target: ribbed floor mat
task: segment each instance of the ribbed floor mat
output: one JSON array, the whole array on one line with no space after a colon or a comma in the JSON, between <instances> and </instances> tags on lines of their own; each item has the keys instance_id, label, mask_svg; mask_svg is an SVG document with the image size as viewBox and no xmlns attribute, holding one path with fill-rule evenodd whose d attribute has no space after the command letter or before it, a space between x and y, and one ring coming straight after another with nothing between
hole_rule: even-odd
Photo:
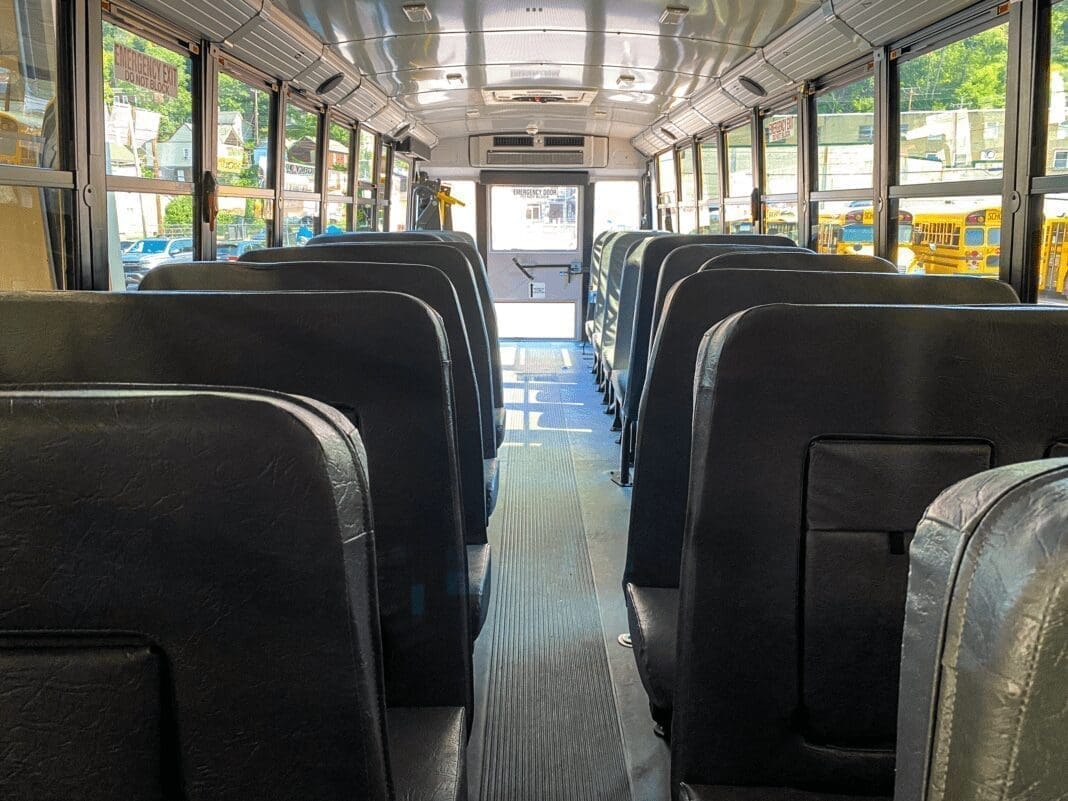
<instances>
[{"instance_id":1,"label":"ribbed floor mat","mask_svg":"<svg viewBox=\"0 0 1068 801\"><path fill-rule=\"evenodd\" d=\"M490 531L494 554L494 607L481 781L481 801L631 801L619 722L613 695L568 434L568 406L578 399L564 384L585 378L580 366L565 372L561 345L519 344L513 374L505 363L505 379L509 424L506 446L502 448L502 492Z\"/></svg>"}]
</instances>

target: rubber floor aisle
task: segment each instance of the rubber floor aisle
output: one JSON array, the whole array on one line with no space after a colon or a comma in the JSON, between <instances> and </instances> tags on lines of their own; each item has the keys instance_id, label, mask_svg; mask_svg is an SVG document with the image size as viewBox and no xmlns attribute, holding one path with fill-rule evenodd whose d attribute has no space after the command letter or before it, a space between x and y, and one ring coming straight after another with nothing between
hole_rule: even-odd
<instances>
[{"instance_id":1,"label":"rubber floor aisle","mask_svg":"<svg viewBox=\"0 0 1068 801\"><path fill-rule=\"evenodd\" d=\"M588 381L578 348L570 344L519 343L502 347L508 426L507 440L501 451L501 493L490 531L494 563L491 614L479 643L485 668L476 731L481 767L472 779L472 797L488 801L631 801L621 730L613 690L579 495L570 437L577 381Z\"/></svg>"}]
</instances>

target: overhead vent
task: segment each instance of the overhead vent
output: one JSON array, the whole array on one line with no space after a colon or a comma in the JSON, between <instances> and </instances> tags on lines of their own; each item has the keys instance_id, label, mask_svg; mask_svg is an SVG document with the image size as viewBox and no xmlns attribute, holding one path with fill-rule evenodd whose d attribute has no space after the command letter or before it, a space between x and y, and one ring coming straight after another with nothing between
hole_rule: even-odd
<instances>
[{"instance_id":1,"label":"overhead vent","mask_svg":"<svg viewBox=\"0 0 1068 801\"><path fill-rule=\"evenodd\" d=\"M608 139L602 136L554 134L520 135L485 134L470 137L469 152L471 167L507 167L529 168L546 167L585 167L589 168L606 167L608 160Z\"/></svg>"},{"instance_id":2,"label":"overhead vent","mask_svg":"<svg viewBox=\"0 0 1068 801\"><path fill-rule=\"evenodd\" d=\"M545 147L583 147L585 143L583 136L554 136L550 135L545 137Z\"/></svg>"},{"instance_id":3,"label":"overhead vent","mask_svg":"<svg viewBox=\"0 0 1068 801\"><path fill-rule=\"evenodd\" d=\"M497 88L483 90L483 98L485 103L489 105L512 104L556 104L589 106L597 93L593 91L581 89L521 89Z\"/></svg>"},{"instance_id":4,"label":"overhead vent","mask_svg":"<svg viewBox=\"0 0 1068 801\"><path fill-rule=\"evenodd\" d=\"M495 148L535 147L534 136L493 136L493 144Z\"/></svg>"},{"instance_id":5,"label":"overhead vent","mask_svg":"<svg viewBox=\"0 0 1068 801\"><path fill-rule=\"evenodd\" d=\"M585 166L585 153L581 150L559 151L536 151L518 152L498 151L494 150L486 154L486 166L540 167L549 166Z\"/></svg>"}]
</instances>

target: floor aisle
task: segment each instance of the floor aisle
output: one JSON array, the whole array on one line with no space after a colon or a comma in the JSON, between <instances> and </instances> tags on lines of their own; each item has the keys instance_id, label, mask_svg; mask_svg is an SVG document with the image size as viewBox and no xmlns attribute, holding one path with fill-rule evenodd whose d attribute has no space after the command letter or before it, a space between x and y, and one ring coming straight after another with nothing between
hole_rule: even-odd
<instances>
[{"instance_id":1,"label":"floor aisle","mask_svg":"<svg viewBox=\"0 0 1068 801\"><path fill-rule=\"evenodd\" d=\"M663 780L666 750L652 735L630 652L618 647L614 638L627 626L619 586L626 527L627 493L607 481L615 446L580 348L572 343L517 343L501 346L509 433L501 452L501 496L489 530L494 552L493 596L490 617L476 647L477 712L472 743L471 799L494 801L641 801L662 796L651 788Z\"/></svg>"}]
</instances>

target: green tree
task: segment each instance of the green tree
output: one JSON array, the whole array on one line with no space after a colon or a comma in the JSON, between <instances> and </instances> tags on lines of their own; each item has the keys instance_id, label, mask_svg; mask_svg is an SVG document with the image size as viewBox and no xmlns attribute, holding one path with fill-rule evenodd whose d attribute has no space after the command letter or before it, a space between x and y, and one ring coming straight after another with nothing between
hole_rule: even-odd
<instances>
[{"instance_id":1,"label":"green tree","mask_svg":"<svg viewBox=\"0 0 1068 801\"><path fill-rule=\"evenodd\" d=\"M899 71L901 92L900 104L903 111L930 111L960 109L1005 108L1008 53L1008 36L1007 25L1000 25L943 47L902 64Z\"/></svg>"},{"instance_id":2,"label":"green tree","mask_svg":"<svg viewBox=\"0 0 1068 801\"><path fill-rule=\"evenodd\" d=\"M190 196L181 196L175 198L169 202L164 211L164 223L168 230L180 226L191 229L193 222L193 198Z\"/></svg>"}]
</instances>

